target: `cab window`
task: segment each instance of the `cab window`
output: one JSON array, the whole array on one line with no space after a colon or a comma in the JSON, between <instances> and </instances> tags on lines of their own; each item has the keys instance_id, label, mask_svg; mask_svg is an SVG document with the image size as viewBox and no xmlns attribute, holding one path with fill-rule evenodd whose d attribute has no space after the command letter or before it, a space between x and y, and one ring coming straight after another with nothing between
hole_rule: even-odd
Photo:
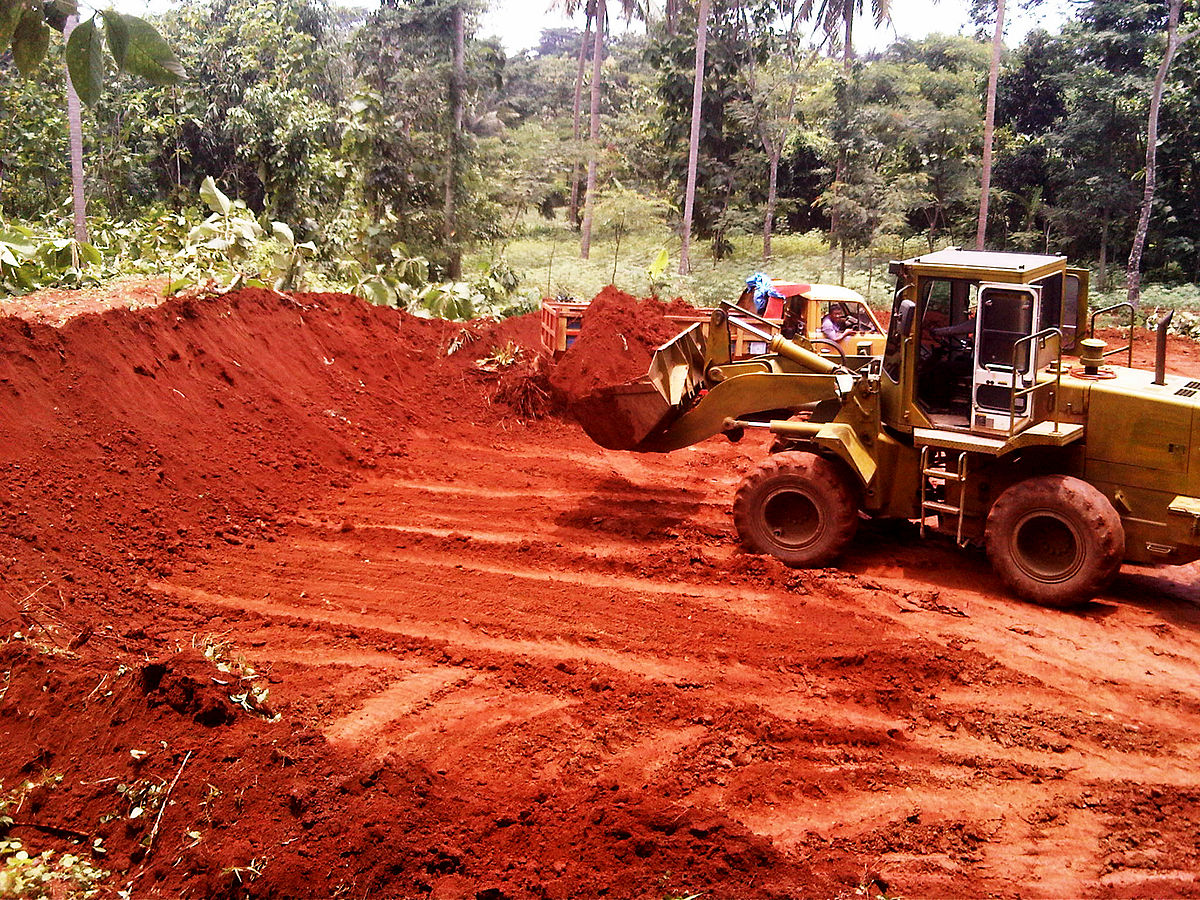
<instances>
[{"instance_id":1,"label":"cab window","mask_svg":"<svg viewBox=\"0 0 1200 900\"><path fill-rule=\"evenodd\" d=\"M1013 363L1013 352L1016 342L1033 333L1033 300L1027 290L1007 290L999 288L989 288L981 307L982 324L978 358L980 365L994 369L1009 369ZM1016 362L1018 370L1025 371L1028 367L1029 343L1023 346L1019 357Z\"/></svg>"}]
</instances>

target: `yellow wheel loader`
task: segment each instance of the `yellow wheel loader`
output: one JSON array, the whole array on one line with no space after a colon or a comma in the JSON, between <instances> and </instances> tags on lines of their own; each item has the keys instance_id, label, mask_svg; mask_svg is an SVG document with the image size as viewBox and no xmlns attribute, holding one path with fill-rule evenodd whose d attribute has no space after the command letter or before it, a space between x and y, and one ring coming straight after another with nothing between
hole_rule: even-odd
<instances>
[{"instance_id":1,"label":"yellow wheel loader","mask_svg":"<svg viewBox=\"0 0 1200 900\"><path fill-rule=\"evenodd\" d=\"M735 441L751 428L775 434L772 455L739 486L734 499L734 522L744 545L798 567L825 565L851 544L861 516L908 519L952 536L960 545L983 544L998 575L1020 597L1058 607L1091 598L1124 562L1179 565L1200 558L1200 380L1165 375L1166 325L1160 326L1156 372L1132 368L1133 308L1125 303L1087 315L1087 270L1070 269L1063 257L949 249L890 264L897 285L884 353L868 360L817 352L816 341L782 336L767 320L727 303L656 351L647 378L591 396L582 417L585 429L603 447L665 453L723 433ZM1128 346L1112 348L1090 337L1097 315L1128 314ZM764 343L767 352L745 361L730 358L731 333L747 329Z\"/></svg>"}]
</instances>

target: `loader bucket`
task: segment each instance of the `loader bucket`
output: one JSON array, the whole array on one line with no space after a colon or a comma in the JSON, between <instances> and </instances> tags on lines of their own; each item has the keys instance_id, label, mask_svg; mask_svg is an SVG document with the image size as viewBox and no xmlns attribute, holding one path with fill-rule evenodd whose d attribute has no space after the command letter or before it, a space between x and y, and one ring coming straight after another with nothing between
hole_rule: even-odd
<instances>
[{"instance_id":1,"label":"loader bucket","mask_svg":"<svg viewBox=\"0 0 1200 900\"><path fill-rule=\"evenodd\" d=\"M703 324L698 322L655 350L647 375L635 381L600 389L572 404L572 411L588 435L598 444L608 449L628 450L649 449L641 447L647 439L672 423L703 384L706 337Z\"/></svg>"},{"instance_id":2,"label":"loader bucket","mask_svg":"<svg viewBox=\"0 0 1200 900\"><path fill-rule=\"evenodd\" d=\"M675 410L669 405L660 392L647 378L598 390L573 403L571 411L590 438L602 447L617 450L633 450L675 415Z\"/></svg>"}]
</instances>

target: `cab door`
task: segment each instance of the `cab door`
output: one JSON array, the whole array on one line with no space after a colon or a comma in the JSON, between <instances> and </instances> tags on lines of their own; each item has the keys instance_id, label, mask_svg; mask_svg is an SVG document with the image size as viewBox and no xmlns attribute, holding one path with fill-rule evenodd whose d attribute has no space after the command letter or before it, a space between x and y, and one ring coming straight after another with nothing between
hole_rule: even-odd
<instances>
[{"instance_id":1,"label":"cab door","mask_svg":"<svg viewBox=\"0 0 1200 900\"><path fill-rule=\"evenodd\" d=\"M1014 380L1018 392L1031 385L1039 361L1032 342L1019 343L1033 334L1040 317L1041 289L1035 286L986 283L980 285L976 332L976 346L972 392L972 426L977 429L1001 432L1018 431L1029 424L1032 411L1031 396L1018 397L1011 418Z\"/></svg>"}]
</instances>

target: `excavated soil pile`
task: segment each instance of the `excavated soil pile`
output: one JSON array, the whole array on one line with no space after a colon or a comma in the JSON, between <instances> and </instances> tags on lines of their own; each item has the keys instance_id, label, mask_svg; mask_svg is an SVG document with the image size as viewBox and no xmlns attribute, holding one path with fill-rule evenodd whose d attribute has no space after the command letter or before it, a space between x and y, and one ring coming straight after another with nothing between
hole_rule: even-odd
<instances>
[{"instance_id":1,"label":"excavated soil pile","mask_svg":"<svg viewBox=\"0 0 1200 900\"><path fill-rule=\"evenodd\" d=\"M494 377L477 370L476 357L513 340L531 357L538 337L536 317L467 326L378 309L347 295L281 295L250 289L215 300L178 300L147 311L82 316L57 329L12 318L0 319L0 437L6 526L0 536L0 552L14 561L20 580L37 576L19 568L28 559L44 580L65 578L82 562L94 576L75 590L85 594L105 584L105 576L168 575L187 545L238 544L270 538L278 509L289 510L315 489L348 484L348 472L373 468L381 457L402 457L412 432L495 421L503 416L490 401Z\"/></svg>"},{"instance_id":2,"label":"excavated soil pile","mask_svg":"<svg viewBox=\"0 0 1200 900\"><path fill-rule=\"evenodd\" d=\"M0 812L16 811L9 835L32 847L85 853L114 875L110 884L157 896L330 896L335 884L374 896L550 896L539 885L558 881L557 896L575 895L587 885L623 897L641 893L666 871L688 871L705 884L772 883L780 857L768 842L716 812L691 813L611 782L480 798L441 768L397 752L363 757L332 743L303 711L307 680L254 669L242 655L265 640L227 640L240 611L200 611L163 599L163 582L208 571L211 560L284 542L298 510L314 499L342 492L378 467L404 473L412 445L449 448L518 426L513 410L498 402L522 378L477 360L502 347L527 363L537 342L537 316L464 326L370 307L353 297L244 290L219 299L175 301L150 309L83 315L58 328L14 318L0 318L0 502L2 506L0 690ZM462 665L436 642L376 639L365 643L380 650L414 652L418 672L439 660ZM316 643L359 644L359 631L335 626ZM302 700L278 715L271 687ZM629 322L621 327L640 347L644 340Z\"/></svg>"},{"instance_id":3,"label":"excavated soil pile","mask_svg":"<svg viewBox=\"0 0 1200 900\"><path fill-rule=\"evenodd\" d=\"M550 385L569 413L599 445L612 449L632 449L656 427L668 410L667 404L645 380L654 350L680 333L687 324L667 316L695 318L698 310L677 299L667 304L651 298L641 300L609 286L594 298L584 316L580 336L550 374Z\"/></svg>"},{"instance_id":4,"label":"excavated soil pile","mask_svg":"<svg viewBox=\"0 0 1200 900\"><path fill-rule=\"evenodd\" d=\"M677 335L685 327L677 321L669 320L668 315L695 316L696 309L678 299L666 304L653 298L639 299L608 285L592 300L583 319L580 336L552 372L549 382L571 404L575 404L597 390L636 379L646 375L654 349Z\"/></svg>"},{"instance_id":5,"label":"excavated soil pile","mask_svg":"<svg viewBox=\"0 0 1200 900\"><path fill-rule=\"evenodd\" d=\"M672 455L605 453L563 420L528 421L540 389L527 362L538 331L535 317L465 326L367 307L353 298L244 291L225 298L75 318L59 329L0 318L0 822L32 854L69 852L106 871L102 897L427 897L431 900L564 900L575 897L1200 896L1200 780L1193 761L1200 720L1200 568L1125 571L1096 603L1067 613L1007 599L982 558L910 526L866 522L838 568L800 572L738 550L728 511L737 482L766 456L766 443L711 441ZM680 330L654 302L601 294L579 342L554 377L568 395L643 373L651 348ZM1171 362L1197 378L1196 356ZM72 895L61 875L47 895Z\"/></svg>"}]
</instances>

